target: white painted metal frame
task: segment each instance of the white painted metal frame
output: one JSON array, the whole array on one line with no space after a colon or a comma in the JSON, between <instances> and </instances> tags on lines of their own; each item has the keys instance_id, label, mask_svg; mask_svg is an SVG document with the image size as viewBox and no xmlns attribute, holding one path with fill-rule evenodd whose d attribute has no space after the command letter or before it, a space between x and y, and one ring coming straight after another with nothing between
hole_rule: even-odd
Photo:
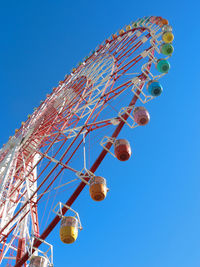
<instances>
[{"instance_id":1,"label":"white painted metal frame","mask_svg":"<svg viewBox=\"0 0 200 267\"><path fill-rule=\"evenodd\" d=\"M62 212L62 207L64 207L71 211L73 213L74 213L76 218L77 218L79 224L78 227L81 231L83 229L80 218L78 212L77 212L69 206L65 204L61 203L63 202L58 202L52 211L61 218L67 217L63 215Z\"/></svg>"},{"instance_id":2,"label":"white painted metal frame","mask_svg":"<svg viewBox=\"0 0 200 267\"><path fill-rule=\"evenodd\" d=\"M122 121L124 121L126 125L127 125L132 129L138 127L139 125L135 122L133 117L130 113L130 110L131 112L134 108L134 106L131 106L127 107L122 107L119 112L118 115ZM127 119L126 121L123 117L124 114L127 114L130 119L131 119L132 123L130 124Z\"/></svg>"},{"instance_id":3,"label":"white painted metal frame","mask_svg":"<svg viewBox=\"0 0 200 267\"><path fill-rule=\"evenodd\" d=\"M29 259L30 260L32 256L40 254L44 256L48 261L49 263L49 267L53 267L53 246L49 243L44 240L43 240L40 238L33 235L31 238L31 244L28 251L30 256ZM47 248L47 250L45 251L43 251L35 247L34 248L34 244L35 240L37 240L43 243ZM33 251L34 249L34 253Z\"/></svg>"},{"instance_id":4,"label":"white painted metal frame","mask_svg":"<svg viewBox=\"0 0 200 267\"><path fill-rule=\"evenodd\" d=\"M104 136L100 143L101 146L109 153L115 158L116 158L115 154L113 153L108 149L107 150L106 144L110 142L110 144L111 142L113 146L114 142L115 144L116 138L105 136Z\"/></svg>"},{"instance_id":5,"label":"white painted metal frame","mask_svg":"<svg viewBox=\"0 0 200 267\"><path fill-rule=\"evenodd\" d=\"M95 175L95 174L88 170L89 169L84 168L80 171L76 172L76 176L86 184L89 185L91 184L89 182L84 179L88 178L91 179L96 176Z\"/></svg>"}]
</instances>

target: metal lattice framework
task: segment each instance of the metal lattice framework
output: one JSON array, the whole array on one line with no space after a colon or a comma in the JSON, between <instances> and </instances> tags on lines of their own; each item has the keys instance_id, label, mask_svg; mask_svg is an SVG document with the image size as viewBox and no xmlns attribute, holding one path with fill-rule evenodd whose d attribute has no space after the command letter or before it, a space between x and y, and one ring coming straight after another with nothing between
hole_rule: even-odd
<instances>
[{"instance_id":1,"label":"metal lattice framework","mask_svg":"<svg viewBox=\"0 0 200 267\"><path fill-rule=\"evenodd\" d=\"M4 262L8 266L27 266L27 262L32 254L41 247L49 244L45 240L60 220L59 216L52 213L53 207L61 200L65 204L61 210L64 215L86 185L90 178L90 174L95 172L108 152L112 154L112 144L124 125L134 128L138 126L133 120L131 113L138 99L144 104L154 98L147 93L145 85L149 80L158 79L164 74L159 74L154 66L160 56L159 47L161 43L162 28L161 17L144 17L132 23L104 42L93 52L75 69L53 90L21 127L9 140L0 151L0 263ZM81 174L85 177L85 181L81 180ZM92 158L94 164L89 164Z\"/></svg>"}]
</instances>

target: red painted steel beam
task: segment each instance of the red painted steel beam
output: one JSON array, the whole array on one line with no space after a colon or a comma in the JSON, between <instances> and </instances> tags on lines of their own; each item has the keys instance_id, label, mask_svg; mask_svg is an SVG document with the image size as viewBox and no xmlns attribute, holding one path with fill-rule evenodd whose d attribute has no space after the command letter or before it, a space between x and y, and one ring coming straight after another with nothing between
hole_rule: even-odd
<instances>
[{"instance_id":1,"label":"red painted steel beam","mask_svg":"<svg viewBox=\"0 0 200 267\"><path fill-rule=\"evenodd\" d=\"M22 256L24 252L25 248L25 238L19 238L18 242L18 246L17 253L16 262L18 262L18 261Z\"/></svg>"}]
</instances>

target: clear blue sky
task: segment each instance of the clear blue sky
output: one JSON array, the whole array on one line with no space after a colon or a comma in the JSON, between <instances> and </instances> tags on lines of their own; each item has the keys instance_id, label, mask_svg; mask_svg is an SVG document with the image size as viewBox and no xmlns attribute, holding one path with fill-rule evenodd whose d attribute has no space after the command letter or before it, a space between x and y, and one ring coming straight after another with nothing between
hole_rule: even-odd
<instances>
[{"instance_id":1,"label":"clear blue sky","mask_svg":"<svg viewBox=\"0 0 200 267\"><path fill-rule=\"evenodd\" d=\"M111 177L109 187L111 188L108 198L102 203L95 203L90 200L85 189L76 204L80 212L84 228L75 244L68 246L60 243L57 230L48 240L54 245L54 263L56 267L68 266L79 267L122 267L199 267L200 259L200 130L199 101L200 97L199 82L200 73L199 66L199 1L157 1L104 0L98 1L66 1L22 0L20 1L0 1L0 27L1 31L0 54L0 75L1 87L0 110L0 145L6 142L8 138L32 110L46 95L71 69L75 65L104 39L124 25L140 17L151 15L157 15L168 19L173 28L175 37L174 44L175 51L170 61L172 70L161 80L165 91L160 98L150 104L148 108L151 114L151 122L147 127L125 132L132 144L133 154L131 159L125 163L118 162L110 169L108 156L102 166L104 176Z\"/></svg>"}]
</instances>

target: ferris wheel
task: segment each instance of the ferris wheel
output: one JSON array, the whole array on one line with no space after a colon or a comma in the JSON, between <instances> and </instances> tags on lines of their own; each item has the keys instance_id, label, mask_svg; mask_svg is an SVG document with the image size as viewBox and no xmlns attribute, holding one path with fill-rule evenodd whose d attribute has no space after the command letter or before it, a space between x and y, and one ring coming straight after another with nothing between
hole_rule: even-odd
<instances>
[{"instance_id":1,"label":"ferris wheel","mask_svg":"<svg viewBox=\"0 0 200 267\"><path fill-rule=\"evenodd\" d=\"M105 198L108 192L106 179L101 176L101 164L107 153L121 161L127 161L131 155L131 149L129 141L125 139L118 139L118 135L124 126L134 129L139 126L144 126L149 122L150 116L144 104L161 95L163 88L158 80L170 70L168 59L173 53L172 42L174 38L171 27L166 19L154 16L150 16L134 21L107 39L86 57L59 84L34 111L7 142L0 151L0 263L4 266L19 266L42 267L53 266L53 244L49 244L46 239L60 221L60 237L62 242L66 244L72 243L77 239L78 233L82 228L79 211L72 209L72 205L86 186L93 201L101 201ZM98 168L98 175L95 174Z\"/></svg>"}]
</instances>

